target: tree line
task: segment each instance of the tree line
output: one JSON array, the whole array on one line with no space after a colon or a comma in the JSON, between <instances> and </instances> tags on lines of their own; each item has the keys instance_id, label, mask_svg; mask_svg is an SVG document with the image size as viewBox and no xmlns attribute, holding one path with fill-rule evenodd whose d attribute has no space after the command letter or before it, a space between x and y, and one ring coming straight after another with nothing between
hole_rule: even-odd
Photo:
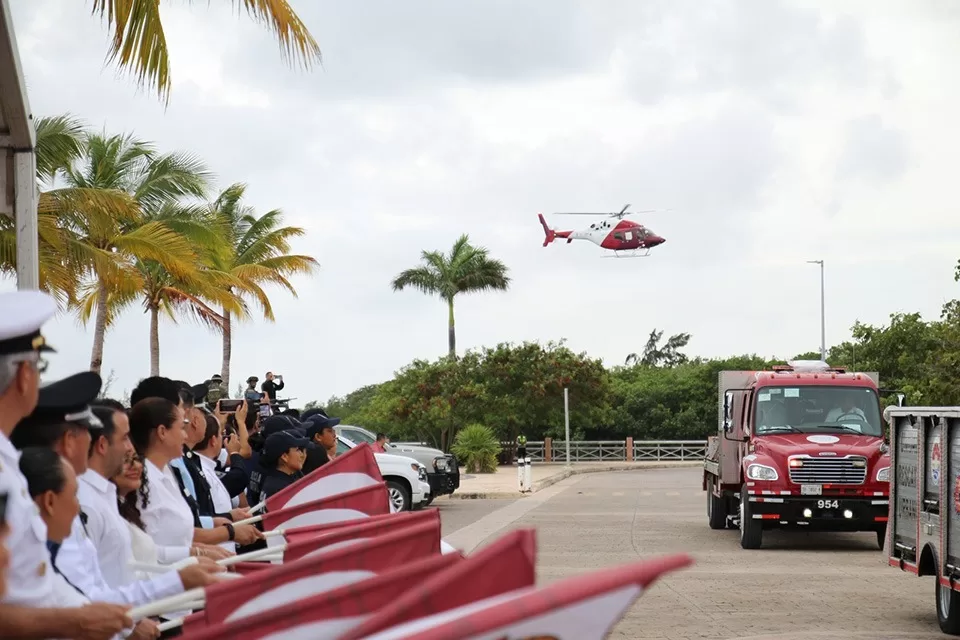
<instances>
[{"instance_id":1,"label":"tree line","mask_svg":"<svg viewBox=\"0 0 960 640\"><path fill-rule=\"evenodd\" d=\"M756 370L798 359L820 359L819 351L800 353L784 359L747 354L722 358L704 358L684 354L691 335L679 332L664 339L663 330L653 330L642 352L628 355L622 365L607 367L598 359L571 350L561 342L505 344L469 351L458 359L447 356L433 361L417 360L397 371L392 380L360 388L346 395L331 397L324 406L328 414L342 417L344 424L356 424L387 433L394 440L424 441L447 449L459 429L475 423L491 427L501 440L510 441L522 433L532 440L564 437L563 388L569 388L571 437L575 440L665 439L703 439L717 430L718 374L724 370ZM850 338L829 348L828 363L862 371L879 372L883 406L895 403L894 390L906 393L906 405L960 405L960 301L950 301L936 320L924 320L919 313L895 313L883 325L853 324Z\"/></svg>"},{"instance_id":2,"label":"tree line","mask_svg":"<svg viewBox=\"0 0 960 640\"><path fill-rule=\"evenodd\" d=\"M37 119L36 177L39 186L38 223L40 287L57 298L62 308L74 313L85 324L94 322L90 369L101 372L105 335L122 313L136 306L149 315L150 375L160 374L159 318L194 318L222 335L222 373L228 385L233 322L253 317L253 307L266 319L275 319L266 286L278 285L296 296L290 275L314 272L319 265L313 257L291 253L290 240L306 233L302 228L284 225L280 208L260 214L244 201L247 185L238 182L216 192L211 171L197 156L182 152L160 153L153 144L129 134L110 134L91 131L70 114ZM14 220L0 215L0 275L16 274L16 233Z\"/></svg>"}]
</instances>

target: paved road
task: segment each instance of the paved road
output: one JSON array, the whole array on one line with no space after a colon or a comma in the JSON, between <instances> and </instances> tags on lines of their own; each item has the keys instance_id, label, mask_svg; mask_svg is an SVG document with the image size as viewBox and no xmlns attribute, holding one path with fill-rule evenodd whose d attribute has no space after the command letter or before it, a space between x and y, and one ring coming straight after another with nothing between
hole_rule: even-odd
<instances>
[{"instance_id":1,"label":"paved road","mask_svg":"<svg viewBox=\"0 0 960 640\"><path fill-rule=\"evenodd\" d=\"M432 503L431 507L439 507L441 514L441 535L445 538L451 534L508 505L512 504L516 500L498 499L455 499L439 498Z\"/></svg>"},{"instance_id":2,"label":"paved road","mask_svg":"<svg viewBox=\"0 0 960 640\"><path fill-rule=\"evenodd\" d=\"M932 578L920 579L886 566L872 534L832 534L767 532L762 550L741 550L736 531L713 531L707 527L704 494L700 489L698 469L669 469L634 472L600 473L577 476L504 507L504 501L450 501L441 505L446 535L460 530L460 538L474 531L472 545L487 541L512 528L534 526L538 528L538 582L545 583L638 558L676 552L690 552L696 559L695 566L659 581L641 598L611 634L610 638L660 640L749 638L755 640L794 638L805 640L944 638L936 624ZM503 528L495 535L488 535L500 518ZM464 528L478 514L480 523Z\"/></svg>"}]
</instances>

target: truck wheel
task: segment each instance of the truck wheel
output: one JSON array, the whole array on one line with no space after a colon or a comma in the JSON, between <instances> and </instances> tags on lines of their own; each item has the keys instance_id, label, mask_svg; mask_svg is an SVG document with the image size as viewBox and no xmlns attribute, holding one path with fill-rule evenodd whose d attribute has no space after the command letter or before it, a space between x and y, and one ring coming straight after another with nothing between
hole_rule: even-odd
<instances>
[{"instance_id":1,"label":"truck wheel","mask_svg":"<svg viewBox=\"0 0 960 640\"><path fill-rule=\"evenodd\" d=\"M746 486L741 489L739 516L740 542L743 549L757 549L761 547L763 530L760 522L752 518L752 510L749 501Z\"/></svg>"},{"instance_id":2,"label":"truck wheel","mask_svg":"<svg viewBox=\"0 0 960 640\"><path fill-rule=\"evenodd\" d=\"M387 480L387 486L389 498L397 512L407 511L411 510L411 499L409 490L405 486L394 480Z\"/></svg>"},{"instance_id":3,"label":"truck wheel","mask_svg":"<svg viewBox=\"0 0 960 640\"><path fill-rule=\"evenodd\" d=\"M960 635L960 596L948 586L944 587L940 583L939 575L935 575L936 598L938 622L942 632L951 635Z\"/></svg>"},{"instance_id":4,"label":"truck wheel","mask_svg":"<svg viewBox=\"0 0 960 640\"><path fill-rule=\"evenodd\" d=\"M707 490L707 509L709 528L716 530L726 528L727 521L726 502L722 497L716 497L713 492L714 483L712 480Z\"/></svg>"}]
</instances>

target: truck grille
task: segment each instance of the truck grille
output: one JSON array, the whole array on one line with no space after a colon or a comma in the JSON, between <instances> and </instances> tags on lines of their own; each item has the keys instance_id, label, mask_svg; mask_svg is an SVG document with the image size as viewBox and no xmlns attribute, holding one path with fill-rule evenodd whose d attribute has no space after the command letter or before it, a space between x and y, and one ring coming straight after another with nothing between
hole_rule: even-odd
<instances>
[{"instance_id":1,"label":"truck grille","mask_svg":"<svg viewBox=\"0 0 960 640\"><path fill-rule=\"evenodd\" d=\"M789 467L790 479L795 484L835 484L856 485L865 483L867 469L865 457L833 458L798 457L793 459L802 461L802 467Z\"/></svg>"}]
</instances>

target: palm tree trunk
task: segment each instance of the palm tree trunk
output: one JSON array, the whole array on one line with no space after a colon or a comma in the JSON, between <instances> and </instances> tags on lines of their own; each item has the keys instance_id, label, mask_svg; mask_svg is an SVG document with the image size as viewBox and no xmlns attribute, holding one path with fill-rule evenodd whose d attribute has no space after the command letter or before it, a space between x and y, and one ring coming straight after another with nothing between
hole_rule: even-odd
<instances>
[{"instance_id":1,"label":"palm tree trunk","mask_svg":"<svg viewBox=\"0 0 960 640\"><path fill-rule=\"evenodd\" d=\"M91 357L90 370L99 374L101 372L103 357L104 344L107 316L108 292L107 285L101 282L98 289L97 303L94 338Z\"/></svg>"},{"instance_id":2,"label":"palm tree trunk","mask_svg":"<svg viewBox=\"0 0 960 640\"><path fill-rule=\"evenodd\" d=\"M447 299L449 314L448 327L448 335L449 357L452 359L456 359L456 347L455 326L454 311L453 298L451 297Z\"/></svg>"},{"instance_id":3,"label":"palm tree trunk","mask_svg":"<svg viewBox=\"0 0 960 640\"><path fill-rule=\"evenodd\" d=\"M231 314L228 310L224 309L222 311L223 320L222 343L222 356L221 375L225 389L229 389L230 379L230 365L232 345L231 322Z\"/></svg>"},{"instance_id":4,"label":"palm tree trunk","mask_svg":"<svg viewBox=\"0 0 960 640\"><path fill-rule=\"evenodd\" d=\"M151 376L160 376L159 358L160 354L158 322L159 308L151 306L150 309L150 364Z\"/></svg>"}]
</instances>

